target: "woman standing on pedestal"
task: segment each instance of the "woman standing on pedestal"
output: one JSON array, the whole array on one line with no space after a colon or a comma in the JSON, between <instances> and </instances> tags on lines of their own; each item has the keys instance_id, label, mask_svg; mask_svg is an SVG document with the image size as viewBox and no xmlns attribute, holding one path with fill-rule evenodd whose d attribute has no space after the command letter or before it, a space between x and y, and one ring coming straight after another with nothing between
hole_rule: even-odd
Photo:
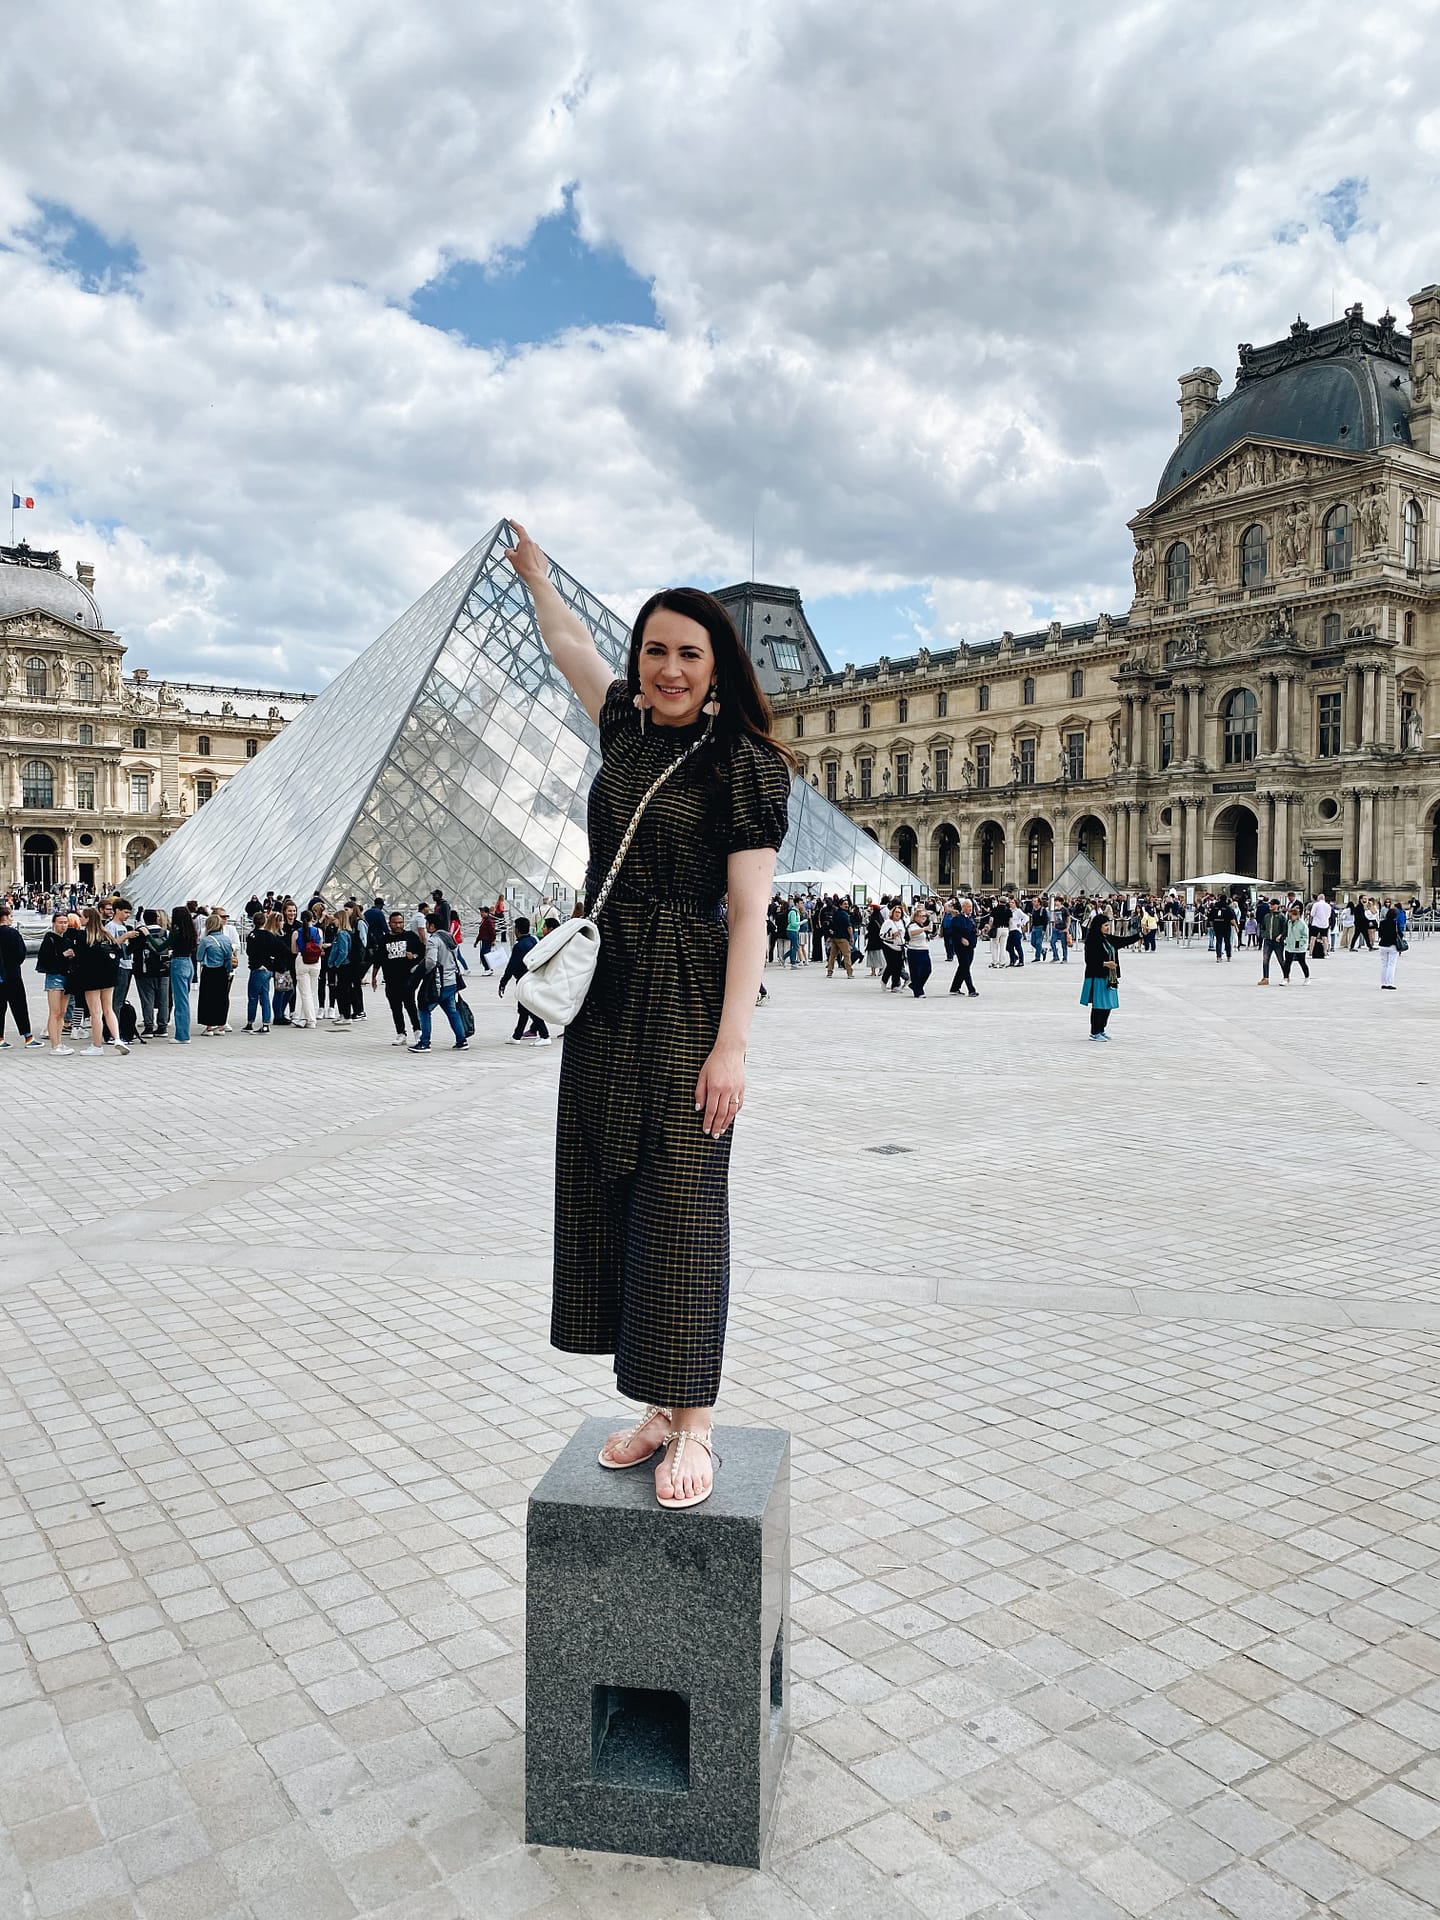
<instances>
[{"instance_id":1,"label":"woman standing on pedestal","mask_svg":"<svg viewBox=\"0 0 1440 1920\"><path fill-rule=\"evenodd\" d=\"M548 560L520 525L513 523L517 543L507 558L530 592L550 656L600 730L602 761L589 795L587 901L594 899L644 795L669 765L677 768L650 800L599 920L602 937L598 966L582 1010L566 1032L559 1093L552 1345L569 1352L613 1353L621 1395L647 1404L638 1426L608 1439L600 1464L620 1468L648 1462L663 1449L654 1480L661 1505L697 1506L712 1490L711 1412L718 1393L728 1301L728 1166L733 1122L744 1101L746 1042L762 976L775 856L787 828L789 757L770 732L770 711L727 613L711 595L680 587L652 597L636 619L625 680L618 680L548 577Z\"/></svg>"}]
</instances>

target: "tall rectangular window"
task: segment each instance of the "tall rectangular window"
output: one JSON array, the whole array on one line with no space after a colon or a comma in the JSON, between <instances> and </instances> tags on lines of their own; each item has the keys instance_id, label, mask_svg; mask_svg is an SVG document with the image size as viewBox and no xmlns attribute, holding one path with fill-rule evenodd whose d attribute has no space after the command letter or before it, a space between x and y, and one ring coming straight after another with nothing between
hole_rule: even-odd
<instances>
[{"instance_id":1,"label":"tall rectangular window","mask_svg":"<svg viewBox=\"0 0 1440 1920\"><path fill-rule=\"evenodd\" d=\"M132 773L130 777L131 801L131 810L137 812L147 812L149 807L150 780L148 773Z\"/></svg>"},{"instance_id":2,"label":"tall rectangular window","mask_svg":"<svg viewBox=\"0 0 1440 1920\"><path fill-rule=\"evenodd\" d=\"M945 718L948 714L948 691L937 692L936 709L937 718Z\"/></svg>"},{"instance_id":3,"label":"tall rectangular window","mask_svg":"<svg viewBox=\"0 0 1440 1920\"><path fill-rule=\"evenodd\" d=\"M1166 709L1159 712L1159 764L1161 769L1168 768L1173 761L1175 745L1175 714L1173 709Z\"/></svg>"},{"instance_id":4,"label":"tall rectangular window","mask_svg":"<svg viewBox=\"0 0 1440 1920\"><path fill-rule=\"evenodd\" d=\"M1036 740L1032 737L1021 739L1018 744L1018 755L1020 764L1019 777L1019 784L1028 786L1035 784L1036 770Z\"/></svg>"},{"instance_id":5,"label":"tall rectangular window","mask_svg":"<svg viewBox=\"0 0 1440 1920\"><path fill-rule=\"evenodd\" d=\"M902 752L895 755L895 789L897 796L903 797L909 795L910 754Z\"/></svg>"},{"instance_id":6,"label":"tall rectangular window","mask_svg":"<svg viewBox=\"0 0 1440 1920\"><path fill-rule=\"evenodd\" d=\"M991 760L992 750L990 742L977 743L975 751L976 779L977 789L988 789L991 784Z\"/></svg>"},{"instance_id":7,"label":"tall rectangular window","mask_svg":"<svg viewBox=\"0 0 1440 1920\"><path fill-rule=\"evenodd\" d=\"M75 803L78 810L94 810L96 806L96 777L94 768L78 768L75 773Z\"/></svg>"},{"instance_id":8,"label":"tall rectangular window","mask_svg":"<svg viewBox=\"0 0 1440 1920\"><path fill-rule=\"evenodd\" d=\"M935 754L935 786L937 791L942 793L949 791L949 763L950 757L948 748L937 748Z\"/></svg>"},{"instance_id":9,"label":"tall rectangular window","mask_svg":"<svg viewBox=\"0 0 1440 1920\"><path fill-rule=\"evenodd\" d=\"M1082 781L1085 777L1085 736L1083 731L1075 730L1066 735L1066 761L1068 778L1072 781Z\"/></svg>"},{"instance_id":10,"label":"tall rectangular window","mask_svg":"<svg viewBox=\"0 0 1440 1920\"><path fill-rule=\"evenodd\" d=\"M214 796L214 782L209 779L200 778L196 780L195 787L197 810L202 807Z\"/></svg>"},{"instance_id":11,"label":"tall rectangular window","mask_svg":"<svg viewBox=\"0 0 1440 1920\"><path fill-rule=\"evenodd\" d=\"M835 762L827 762L825 768L825 791L827 800L834 804L837 799L837 780L838 770Z\"/></svg>"},{"instance_id":12,"label":"tall rectangular window","mask_svg":"<svg viewBox=\"0 0 1440 1920\"><path fill-rule=\"evenodd\" d=\"M862 756L859 761L860 798L867 801L873 797L873 758L866 756Z\"/></svg>"},{"instance_id":13,"label":"tall rectangular window","mask_svg":"<svg viewBox=\"0 0 1440 1920\"><path fill-rule=\"evenodd\" d=\"M1341 751L1341 724L1342 694L1338 691L1321 692L1317 698L1318 736L1318 754L1322 757L1337 757Z\"/></svg>"}]
</instances>

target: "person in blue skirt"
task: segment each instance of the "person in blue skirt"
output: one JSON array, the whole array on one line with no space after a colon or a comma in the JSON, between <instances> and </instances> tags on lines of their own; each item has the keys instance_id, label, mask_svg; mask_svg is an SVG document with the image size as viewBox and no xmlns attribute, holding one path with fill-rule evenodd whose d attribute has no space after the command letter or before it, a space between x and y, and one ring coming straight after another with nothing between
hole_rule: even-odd
<instances>
[{"instance_id":1,"label":"person in blue skirt","mask_svg":"<svg viewBox=\"0 0 1440 1920\"><path fill-rule=\"evenodd\" d=\"M1090 1040L1108 1041L1106 1029L1110 1014L1119 1004L1118 984L1120 976L1119 951L1142 938L1139 934L1118 935L1112 932L1108 912L1102 907L1096 909L1086 929L1084 939L1085 974L1080 998L1081 1004L1090 1008Z\"/></svg>"}]
</instances>

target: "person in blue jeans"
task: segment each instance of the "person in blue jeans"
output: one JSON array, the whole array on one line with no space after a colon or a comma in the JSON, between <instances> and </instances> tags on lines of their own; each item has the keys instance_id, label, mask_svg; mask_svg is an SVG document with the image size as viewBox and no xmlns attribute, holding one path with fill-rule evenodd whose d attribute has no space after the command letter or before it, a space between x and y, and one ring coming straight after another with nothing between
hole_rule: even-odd
<instances>
[{"instance_id":1,"label":"person in blue jeans","mask_svg":"<svg viewBox=\"0 0 1440 1920\"><path fill-rule=\"evenodd\" d=\"M1056 904L1051 909L1049 941L1051 960L1068 963L1068 911L1063 904Z\"/></svg>"},{"instance_id":2,"label":"person in blue jeans","mask_svg":"<svg viewBox=\"0 0 1440 1920\"><path fill-rule=\"evenodd\" d=\"M171 912L171 949L170 972L175 1042L182 1044L188 1043L191 1036L191 989L195 976L195 960L198 938L192 916L184 905L177 905Z\"/></svg>"},{"instance_id":3,"label":"person in blue jeans","mask_svg":"<svg viewBox=\"0 0 1440 1920\"><path fill-rule=\"evenodd\" d=\"M433 915L428 915L424 973L435 974L439 1004L447 1015L454 1037L454 1050L465 1050L468 1044L465 1027L455 1003L461 981L455 943L448 926L441 928ZM431 1050L431 1005L418 1004L420 1023L419 1039L408 1051L415 1053Z\"/></svg>"}]
</instances>

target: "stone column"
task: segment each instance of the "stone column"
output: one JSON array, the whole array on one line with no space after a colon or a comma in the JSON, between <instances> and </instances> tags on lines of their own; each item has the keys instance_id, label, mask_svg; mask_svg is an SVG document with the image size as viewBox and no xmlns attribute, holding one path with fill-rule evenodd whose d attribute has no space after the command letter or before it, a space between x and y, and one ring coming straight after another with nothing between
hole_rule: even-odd
<instances>
[{"instance_id":1,"label":"stone column","mask_svg":"<svg viewBox=\"0 0 1440 1920\"><path fill-rule=\"evenodd\" d=\"M1259 876L1267 880L1275 878L1275 836L1276 802L1273 794L1258 795L1259 823L1257 866Z\"/></svg>"},{"instance_id":2,"label":"stone column","mask_svg":"<svg viewBox=\"0 0 1440 1920\"><path fill-rule=\"evenodd\" d=\"M1294 679L1293 674L1285 673L1277 677L1278 703L1278 727L1276 749L1278 753L1285 754L1290 751L1290 733L1292 714Z\"/></svg>"},{"instance_id":3,"label":"stone column","mask_svg":"<svg viewBox=\"0 0 1440 1920\"><path fill-rule=\"evenodd\" d=\"M1131 803L1130 854L1130 881L1137 887L1143 887L1146 882L1145 816L1146 802L1137 800Z\"/></svg>"},{"instance_id":4,"label":"stone column","mask_svg":"<svg viewBox=\"0 0 1440 1920\"><path fill-rule=\"evenodd\" d=\"M1365 788L1359 791L1359 834L1357 854L1357 879L1362 884L1372 881L1375 877L1375 789Z\"/></svg>"},{"instance_id":5,"label":"stone column","mask_svg":"<svg viewBox=\"0 0 1440 1920\"><path fill-rule=\"evenodd\" d=\"M1292 879L1290 853L1290 805L1292 796L1288 793L1278 793L1273 796L1274 816L1272 855L1270 870L1264 877L1271 879L1287 880Z\"/></svg>"},{"instance_id":6,"label":"stone column","mask_svg":"<svg viewBox=\"0 0 1440 1920\"><path fill-rule=\"evenodd\" d=\"M12 828L11 833L13 853L13 870L12 877L17 884L23 879L23 854L20 830L18 826Z\"/></svg>"},{"instance_id":7,"label":"stone column","mask_svg":"<svg viewBox=\"0 0 1440 1920\"><path fill-rule=\"evenodd\" d=\"M1172 884L1178 884L1187 874L1185 846L1188 803L1181 798L1172 804L1171 837Z\"/></svg>"},{"instance_id":8,"label":"stone column","mask_svg":"<svg viewBox=\"0 0 1440 1920\"><path fill-rule=\"evenodd\" d=\"M1358 744L1362 750L1373 746L1375 738L1375 691L1376 669L1367 665L1360 670L1361 693L1360 708L1360 732Z\"/></svg>"},{"instance_id":9,"label":"stone column","mask_svg":"<svg viewBox=\"0 0 1440 1920\"><path fill-rule=\"evenodd\" d=\"M1175 751L1176 759L1182 764L1188 760L1190 752L1190 718L1189 689L1186 684L1180 683L1175 686L1176 708L1176 732Z\"/></svg>"},{"instance_id":10,"label":"stone column","mask_svg":"<svg viewBox=\"0 0 1440 1920\"><path fill-rule=\"evenodd\" d=\"M1352 752L1358 749L1361 723L1360 704L1362 675L1353 667L1346 667L1342 677L1342 751Z\"/></svg>"},{"instance_id":11,"label":"stone column","mask_svg":"<svg viewBox=\"0 0 1440 1920\"><path fill-rule=\"evenodd\" d=\"M1277 692L1277 677L1271 673L1262 677L1261 704L1260 751L1264 755L1274 752L1278 743Z\"/></svg>"},{"instance_id":12,"label":"stone column","mask_svg":"<svg viewBox=\"0 0 1440 1920\"><path fill-rule=\"evenodd\" d=\"M66 827L64 834L64 847L63 851L64 865L63 881L68 884L74 881L76 877L75 836L73 827Z\"/></svg>"}]
</instances>

